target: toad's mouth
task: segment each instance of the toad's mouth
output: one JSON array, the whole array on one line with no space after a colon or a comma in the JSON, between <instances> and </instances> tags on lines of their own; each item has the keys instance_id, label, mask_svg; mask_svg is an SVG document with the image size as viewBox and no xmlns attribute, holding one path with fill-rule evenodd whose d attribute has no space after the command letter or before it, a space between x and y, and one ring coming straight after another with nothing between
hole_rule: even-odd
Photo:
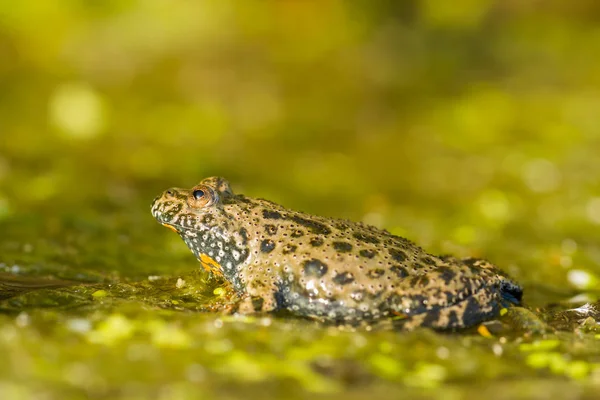
<instances>
[{"instance_id":1,"label":"toad's mouth","mask_svg":"<svg viewBox=\"0 0 600 400\"><path fill-rule=\"evenodd\" d=\"M174 232L178 233L178 231L176 227L172 225L170 225L166 223L162 223L160 224L171 230Z\"/></svg>"},{"instance_id":2,"label":"toad's mouth","mask_svg":"<svg viewBox=\"0 0 600 400\"><path fill-rule=\"evenodd\" d=\"M165 203L155 200L151 208L151 213L157 222L175 232L181 234L190 234L190 232L207 231L215 230L215 227L205 224L201 219L201 215L194 214L187 212L183 212L185 205L178 203Z\"/></svg>"},{"instance_id":3,"label":"toad's mouth","mask_svg":"<svg viewBox=\"0 0 600 400\"><path fill-rule=\"evenodd\" d=\"M156 198L151 208L151 214L160 224L178 233L191 229L191 226L185 226L192 222L184 216L177 215L181 212L183 205L179 203L162 203L158 201L161 198Z\"/></svg>"},{"instance_id":4,"label":"toad's mouth","mask_svg":"<svg viewBox=\"0 0 600 400\"><path fill-rule=\"evenodd\" d=\"M166 221L160 217L155 217L161 225L182 236L195 236L201 232L212 232L220 236L223 236L223 233L217 228L206 225L198 222L187 224L188 221L182 221L185 223L170 222Z\"/></svg>"},{"instance_id":5,"label":"toad's mouth","mask_svg":"<svg viewBox=\"0 0 600 400\"><path fill-rule=\"evenodd\" d=\"M162 221L158 218L158 222L163 226L179 234L184 234L189 231L203 231L208 230L208 228L202 225L198 225L194 228L177 223L167 222Z\"/></svg>"},{"instance_id":6,"label":"toad's mouth","mask_svg":"<svg viewBox=\"0 0 600 400\"><path fill-rule=\"evenodd\" d=\"M165 211L152 207L152 213L153 217L162 225L175 232L178 233L184 232L190 229L190 227L187 227L180 223L174 221L178 217L172 218L168 215L167 215Z\"/></svg>"}]
</instances>

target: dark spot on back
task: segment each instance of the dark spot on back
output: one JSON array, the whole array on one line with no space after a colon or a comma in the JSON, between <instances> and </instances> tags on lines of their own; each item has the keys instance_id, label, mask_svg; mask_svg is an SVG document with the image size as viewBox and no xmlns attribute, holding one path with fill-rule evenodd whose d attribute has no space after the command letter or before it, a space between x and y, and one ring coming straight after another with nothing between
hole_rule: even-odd
<instances>
[{"instance_id":1,"label":"dark spot on back","mask_svg":"<svg viewBox=\"0 0 600 400\"><path fill-rule=\"evenodd\" d=\"M430 257L423 257L422 260L425 264L431 265L433 266L437 265L434 259Z\"/></svg>"},{"instance_id":2,"label":"dark spot on back","mask_svg":"<svg viewBox=\"0 0 600 400\"><path fill-rule=\"evenodd\" d=\"M207 225L213 222L214 221L214 217L212 215L208 214L205 214L202 219L202 223L207 224Z\"/></svg>"},{"instance_id":3,"label":"dark spot on back","mask_svg":"<svg viewBox=\"0 0 600 400\"><path fill-rule=\"evenodd\" d=\"M393 248L389 250L389 253L395 261L402 262L406 261L407 257L404 251L397 249Z\"/></svg>"},{"instance_id":4,"label":"dark spot on back","mask_svg":"<svg viewBox=\"0 0 600 400\"><path fill-rule=\"evenodd\" d=\"M285 254L293 253L297 249L297 245L287 244L283 247L282 253Z\"/></svg>"},{"instance_id":5,"label":"dark spot on back","mask_svg":"<svg viewBox=\"0 0 600 400\"><path fill-rule=\"evenodd\" d=\"M265 232L270 235L273 235L277 233L277 226L270 224L266 224L265 227Z\"/></svg>"},{"instance_id":6,"label":"dark spot on back","mask_svg":"<svg viewBox=\"0 0 600 400\"><path fill-rule=\"evenodd\" d=\"M299 216L295 215L289 218L291 220L305 227L310 229L312 233L319 234L328 235L332 232L326 225L319 222L303 218Z\"/></svg>"},{"instance_id":7,"label":"dark spot on back","mask_svg":"<svg viewBox=\"0 0 600 400\"><path fill-rule=\"evenodd\" d=\"M302 230L298 229L296 230L294 230L290 236L294 238L302 237L304 234L304 232Z\"/></svg>"},{"instance_id":8,"label":"dark spot on back","mask_svg":"<svg viewBox=\"0 0 600 400\"><path fill-rule=\"evenodd\" d=\"M359 251L359 255L363 257L371 259L372 258L377 254L377 252L371 249L364 249Z\"/></svg>"},{"instance_id":9,"label":"dark spot on back","mask_svg":"<svg viewBox=\"0 0 600 400\"><path fill-rule=\"evenodd\" d=\"M247 204L253 204L252 200L249 199L243 195L237 195L236 198L236 200L240 201Z\"/></svg>"},{"instance_id":10,"label":"dark spot on back","mask_svg":"<svg viewBox=\"0 0 600 400\"><path fill-rule=\"evenodd\" d=\"M354 234L353 232L353 237L362 242L367 243L375 244L379 244L379 240L376 237L359 232L355 232Z\"/></svg>"},{"instance_id":11,"label":"dark spot on back","mask_svg":"<svg viewBox=\"0 0 600 400\"><path fill-rule=\"evenodd\" d=\"M470 266L475 266L475 265L479 260L475 258L465 258L461 260L465 265Z\"/></svg>"},{"instance_id":12,"label":"dark spot on back","mask_svg":"<svg viewBox=\"0 0 600 400\"><path fill-rule=\"evenodd\" d=\"M482 269L480 266L481 261L480 259L472 258L467 258L461 260L469 269L469 270L475 274L476 274L480 273Z\"/></svg>"},{"instance_id":13,"label":"dark spot on back","mask_svg":"<svg viewBox=\"0 0 600 400\"><path fill-rule=\"evenodd\" d=\"M315 247L319 247L323 245L324 243L323 239L316 237L317 238L312 238L309 243L310 243L311 246Z\"/></svg>"},{"instance_id":14,"label":"dark spot on back","mask_svg":"<svg viewBox=\"0 0 600 400\"><path fill-rule=\"evenodd\" d=\"M239 231L239 233L242 238L242 242L244 245L247 244L248 238L247 230L245 228L241 228Z\"/></svg>"},{"instance_id":15,"label":"dark spot on back","mask_svg":"<svg viewBox=\"0 0 600 400\"><path fill-rule=\"evenodd\" d=\"M321 261L313 258L313 259L305 261L303 265L304 265L304 274L308 276L317 277L321 277L327 273L328 269L327 265Z\"/></svg>"},{"instance_id":16,"label":"dark spot on back","mask_svg":"<svg viewBox=\"0 0 600 400\"><path fill-rule=\"evenodd\" d=\"M440 277L445 283L447 285L453 280L456 275L456 273L450 268L445 266L441 266L436 269L436 271L439 275Z\"/></svg>"},{"instance_id":17,"label":"dark spot on back","mask_svg":"<svg viewBox=\"0 0 600 400\"><path fill-rule=\"evenodd\" d=\"M407 270L403 267L398 265L393 265L395 266L390 267L390 271L400 278L404 278L408 276L409 274Z\"/></svg>"},{"instance_id":18,"label":"dark spot on back","mask_svg":"<svg viewBox=\"0 0 600 400\"><path fill-rule=\"evenodd\" d=\"M333 279L334 282L340 285L344 285L350 283L354 281L354 278L352 274L348 272L343 272L345 273L340 273L336 275Z\"/></svg>"},{"instance_id":19,"label":"dark spot on back","mask_svg":"<svg viewBox=\"0 0 600 400\"><path fill-rule=\"evenodd\" d=\"M262 241L260 247L261 252L265 253L269 253L274 250L275 246L275 242L269 239L266 239Z\"/></svg>"},{"instance_id":20,"label":"dark spot on back","mask_svg":"<svg viewBox=\"0 0 600 400\"><path fill-rule=\"evenodd\" d=\"M349 252L352 250L352 246L350 243L344 242L333 242L333 246L335 250L343 253L348 252Z\"/></svg>"},{"instance_id":21,"label":"dark spot on back","mask_svg":"<svg viewBox=\"0 0 600 400\"><path fill-rule=\"evenodd\" d=\"M429 278L427 276L423 275L418 275L411 279L411 285L415 287L423 287L427 286L429 282Z\"/></svg>"},{"instance_id":22,"label":"dark spot on back","mask_svg":"<svg viewBox=\"0 0 600 400\"><path fill-rule=\"evenodd\" d=\"M347 230L348 228L348 224L341 222L337 223L336 223L335 227L342 232Z\"/></svg>"},{"instance_id":23,"label":"dark spot on back","mask_svg":"<svg viewBox=\"0 0 600 400\"><path fill-rule=\"evenodd\" d=\"M280 219L282 218L282 214L277 211L263 209L263 217L266 219Z\"/></svg>"},{"instance_id":24,"label":"dark spot on back","mask_svg":"<svg viewBox=\"0 0 600 400\"><path fill-rule=\"evenodd\" d=\"M378 268L376 269L372 269L368 271L367 276L372 279L377 279L384 275L385 273L386 272L382 269Z\"/></svg>"}]
</instances>

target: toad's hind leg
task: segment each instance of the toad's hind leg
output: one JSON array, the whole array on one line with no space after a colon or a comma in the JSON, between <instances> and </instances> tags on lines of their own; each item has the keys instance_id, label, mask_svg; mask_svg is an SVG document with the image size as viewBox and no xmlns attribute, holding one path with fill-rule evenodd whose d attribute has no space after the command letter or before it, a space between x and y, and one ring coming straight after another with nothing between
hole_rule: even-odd
<instances>
[{"instance_id":1,"label":"toad's hind leg","mask_svg":"<svg viewBox=\"0 0 600 400\"><path fill-rule=\"evenodd\" d=\"M478 270L467 264L451 267L441 266L425 275L417 276L403 280L397 286L397 290L387 298L381 306L397 316L394 324L405 329L410 329L422 326L442 330L451 330L471 327L485 321L499 316L501 309L520 303L522 292L521 288L509 280L498 274L498 270L494 268L482 268Z\"/></svg>"}]
</instances>

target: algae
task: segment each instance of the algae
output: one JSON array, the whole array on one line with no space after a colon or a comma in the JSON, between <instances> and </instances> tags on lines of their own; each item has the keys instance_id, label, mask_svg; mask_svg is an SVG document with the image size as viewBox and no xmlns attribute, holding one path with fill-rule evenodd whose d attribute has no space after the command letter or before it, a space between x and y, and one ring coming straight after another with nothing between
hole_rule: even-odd
<instances>
[{"instance_id":1,"label":"algae","mask_svg":"<svg viewBox=\"0 0 600 400\"><path fill-rule=\"evenodd\" d=\"M30 399L363 398L477 398L496 399L594 398L600 389L599 281L600 273L600 157L599 93L597 18L600 12L595 1L546 2L543 7L522 2L376 2L356 4L335 1L301 2L204 1L85 2L60 0L52 3L0 2L0 374L0 399ZM243 317L222 315L219 311L232 300L225 284L204 272L178 237L155 222L148 211L153 198L170 186L189 187L204 177L217 174L229 178L237 192L269 199L311 213L364 221L411 239L434 253L488 258L524 285L527 309L461 333L396 332L377 327L335 327L282 315ZM511 318L525 322L511 326Z\"/></svg>"}]
</instances>

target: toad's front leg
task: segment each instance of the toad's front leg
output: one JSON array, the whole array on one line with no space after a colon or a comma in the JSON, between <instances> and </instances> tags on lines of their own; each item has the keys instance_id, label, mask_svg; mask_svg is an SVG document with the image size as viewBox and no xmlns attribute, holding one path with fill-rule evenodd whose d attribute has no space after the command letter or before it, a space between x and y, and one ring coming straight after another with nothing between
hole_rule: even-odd
<instances>
[{"instance_id":1,"label":"toad's front leg","mask_svg":"<svg viewBox=\"0 0 600 400\"><path fill-rule=\"evenodd\" d=\"M230 312L232 313L236 312L240 314L269 313L278 309L278 305L276 293L278 292L278 286L273 282L267 283L262 279L255 279L248 282L246 289L246 292L240 295L240 299L232 308Z\"/></svg>"}]
</instances>

